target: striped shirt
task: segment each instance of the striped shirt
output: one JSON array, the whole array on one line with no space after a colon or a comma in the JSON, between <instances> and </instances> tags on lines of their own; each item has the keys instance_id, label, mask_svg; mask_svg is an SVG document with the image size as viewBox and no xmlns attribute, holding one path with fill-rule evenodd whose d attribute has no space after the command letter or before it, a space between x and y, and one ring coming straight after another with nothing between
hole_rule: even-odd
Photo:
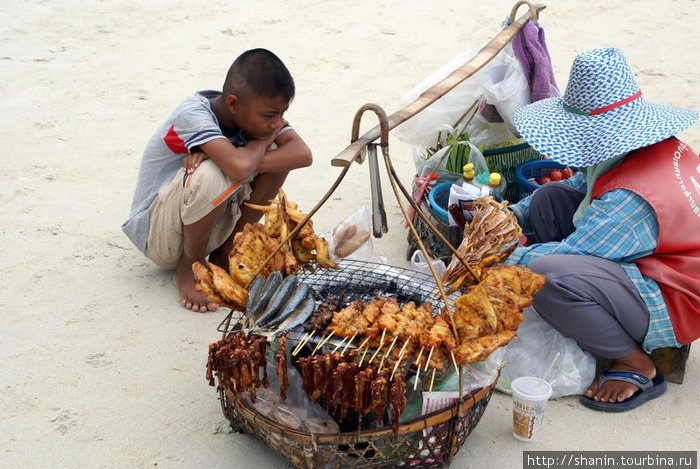
<instances>
[{"instance_id":1,"label":"striped shirt","mask_svg":"<svg viewBox=\"0 0 700 469\"><path fill-rule=\"evenodd\" d=\"M653 280L642 275L633 260L649 255L656 249L658 234L658 223L652 207L639 195L624 189L615 189L604 194L598 199L592 201L572 234L560 242L550 242L525 246L519 245L505 263L525 265L532 260L545 255L560 254L590 255L615 261L621 265L639 292L649 311L649 326L642 347L648 353L657 348L682 346L676 340L666 306L657 283ZM530 197L510 206L522 224L528 220ZM584 173L580 172L564 182L584 192L586 191L586 179Z\"/></svg>"}]
</instances>

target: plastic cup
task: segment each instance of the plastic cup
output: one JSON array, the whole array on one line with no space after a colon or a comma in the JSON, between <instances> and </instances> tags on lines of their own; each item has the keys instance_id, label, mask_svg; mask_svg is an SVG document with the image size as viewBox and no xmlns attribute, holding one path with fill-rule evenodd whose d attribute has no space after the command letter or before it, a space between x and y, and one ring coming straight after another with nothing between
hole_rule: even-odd
<instances>
[{"instance_id":1,"label":"plastic cup","mask_svg":"<svg viewBox=\"0 0 700 469\"><path fill-rule=\"evenodd\" d=\"M535 377L521 377L512 381L511 388L513 399L513 435L516 439L527 442L536 440L542 424L544 413L548 400L552 393L551 385L547 382Z\"/></svg>"}]
</instances>

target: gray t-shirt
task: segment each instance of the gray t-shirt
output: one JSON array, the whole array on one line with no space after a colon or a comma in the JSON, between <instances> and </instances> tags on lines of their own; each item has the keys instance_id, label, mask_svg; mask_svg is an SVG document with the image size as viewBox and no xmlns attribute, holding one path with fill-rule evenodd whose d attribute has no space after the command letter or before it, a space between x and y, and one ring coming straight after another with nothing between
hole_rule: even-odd
<instances>
[{"instance_id":1,"label":"gray t-shirt","mask_svg":"<svg viewBox=\"0 0 700 469\"><path fill-rule=\"evenodd\" d=\"M218 91L207 90L198 92L193 96L184 100L152 136L144 150L129 217L122 225L122 230L140 251L145 251L148 236L149 218L149 208L161 187L171 180L182 167L184 157L195 147L217 138L226 138L236 147L246 146L246 140L240 129L233 132L220 128L217 118L211 108L209 99L221 95Z\"/></svg>"}]
</instances>

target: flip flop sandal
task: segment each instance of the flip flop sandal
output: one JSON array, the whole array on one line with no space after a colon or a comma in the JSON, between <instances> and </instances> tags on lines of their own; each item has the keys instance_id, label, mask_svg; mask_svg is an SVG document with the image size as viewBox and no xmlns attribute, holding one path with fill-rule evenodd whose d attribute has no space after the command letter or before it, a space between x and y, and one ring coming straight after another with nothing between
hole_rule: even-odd
<instances>
[{"instance_id":1,"label":"flip flop sandal","mask_svg":"<svg viewBox=\"0 0 700 469\"><path fill-rule=\"evenodd\" d=\"M663 376L658 372L653 380L645 376L635 372L627 371L612 371L608 370L603 373L599 380L599 387L608 380L621 381L633 384L640 388L631 397L621 402L599 402L582 395L580 400L583 405L592 409L607 412L622 412L631 410L641 405L648 400L655 398L663 394L667 388L667 384Z\"/></svg>"}]
</instances>

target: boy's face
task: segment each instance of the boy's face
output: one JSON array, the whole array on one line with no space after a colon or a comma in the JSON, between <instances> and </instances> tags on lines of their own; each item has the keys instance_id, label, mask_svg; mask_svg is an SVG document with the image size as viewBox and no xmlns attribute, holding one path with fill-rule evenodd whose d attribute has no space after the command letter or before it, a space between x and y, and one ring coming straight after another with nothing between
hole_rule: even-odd
<instances>
[{"instance_id":1,"label":"boy's face","mask_svg":"<svg viewBox=\"0 0 700 469\"><path fill-rule=\"evenodd\" d=\"M258 96L246 99L236 99L231 107L233 119L238 128L240 128L248 139L268 139L272 134L277 132L282 125L284 112L288 109L289 105L288 101L282 97L271 98ZM234 96L228 95L229 100Z\"/></svg>"}]
</instances>

